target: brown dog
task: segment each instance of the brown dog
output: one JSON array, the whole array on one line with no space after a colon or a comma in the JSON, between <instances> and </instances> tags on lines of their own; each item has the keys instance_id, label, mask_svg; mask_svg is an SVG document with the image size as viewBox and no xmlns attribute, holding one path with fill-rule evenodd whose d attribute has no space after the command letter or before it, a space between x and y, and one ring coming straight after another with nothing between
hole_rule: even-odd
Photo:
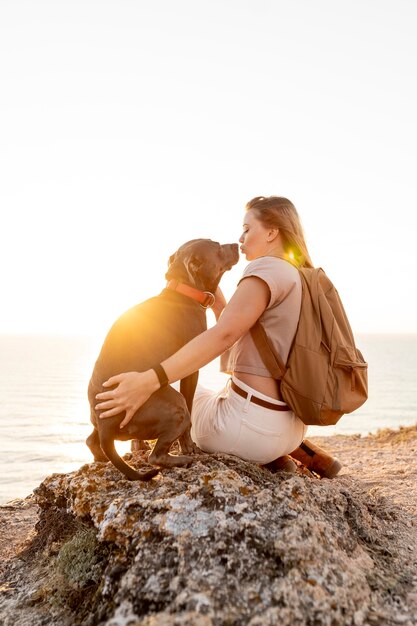
<instances>
[{"instance_id":1,"label":"brown dog","mask_svg":"<svg viewBox=\"0 0 417 626\"><path fill-rule=\"evenodd\" d=\"M119 426L124 414L100 420L95 412L96 394L102 391L102 383L112 376L126 371L144 371L162 362L194 337L207 329L205 308L214 302L214 293L224 272L237 263L239 256L237 244L221 244L205 239L197 239L186 243L170 258L166 279L170 281L162 293L130 309L118 319L109 331L95 365L89 385L88 393L94 430L86 442L93 454L96 461L111 461L129 480L148 480L158 473L158 468L139 474L118 455L113 440L157 440L149 458L149 462L160 467L182 466L190 463L193 458L189 454L198 450L190 438L190 414L198 376L197 372L180 381L180 393L169 386L154 393L122 430ZM180 443L182 455L169 455L171 444L178 438Z\"/></svg>"}]
</instances>

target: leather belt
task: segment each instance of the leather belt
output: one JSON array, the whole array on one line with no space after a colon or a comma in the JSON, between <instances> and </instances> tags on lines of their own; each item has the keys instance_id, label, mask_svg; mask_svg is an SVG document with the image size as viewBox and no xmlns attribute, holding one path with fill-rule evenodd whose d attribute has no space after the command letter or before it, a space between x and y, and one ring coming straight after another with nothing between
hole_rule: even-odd
<instances>
[{"instance_id":1,"label":"leather belt","mask_svg":"<svg viewBox=\"0 0 417 626\"><path fill-rule=\"evenodd\" d=\"M286 405L277 405L252 395L249 401L268 409L279 411L290 411L291 409ZM232 379L231 384L232 390L242 397L247 398L249 394L234 383Z\"/></svg>"}]
</instances>

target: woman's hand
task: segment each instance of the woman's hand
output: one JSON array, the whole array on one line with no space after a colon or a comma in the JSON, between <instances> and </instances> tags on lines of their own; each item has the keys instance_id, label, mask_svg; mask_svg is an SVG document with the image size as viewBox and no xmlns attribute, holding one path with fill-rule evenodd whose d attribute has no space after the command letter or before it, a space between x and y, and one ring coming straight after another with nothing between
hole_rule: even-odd
<instances>
[{"instance_id":1,"label":"woman's hand","mask_svg":"<svg viewBox=\"0 0 417 626\"><path fill-rule=\"evenodd\" d=\"M132 372L122 373L112 377L103 383L103 387L110 387L117 385L115 389L102 392L96 395L96 399L100 401L94 408L98 411L102 411L99 417L104 418L112 417L120 413L125 412L125 416L120 425L120 429L127 425L135 413L149 398L159 387L159 383L156 374L152 369L145 372Z\"/></svg>"},{"instance_id":2,"label":"woman's hand","mask_svg":"<svg viewBox=\"0 0 417 626\"><path fill-rule=\"evenodd\" d=\"M211 308L216 318L216 320L218 320L223 310L227 304L226 300L222 291L220 287L218 286L215 292L215 301Z\"/></svg>"}]
</instances>

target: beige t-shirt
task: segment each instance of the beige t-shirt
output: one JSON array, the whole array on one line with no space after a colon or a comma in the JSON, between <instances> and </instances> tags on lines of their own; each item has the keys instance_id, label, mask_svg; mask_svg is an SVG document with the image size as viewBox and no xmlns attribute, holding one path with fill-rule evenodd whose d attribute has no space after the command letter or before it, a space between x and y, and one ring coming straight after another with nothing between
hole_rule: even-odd
<instances>
[{"instance_id":1,"label":"beige t-shirt","mask_svg":"<svg viewBox=\"0 0 417 626\"><path fill-rule=\"evenodd\" d=\"M270 291L270 300L267 307L259 319L267 335L268 341L274 352L280 355L285 364L295 335L300 315L302 288L298 270L290 263L282 259L270 256L265 256L254 260L247 265L239 282L248 277L255 276L265 281ZM220 358L220 370L225 373L242 372L268 377L272 376L265 366L249 332L243 336L227 351Z\"/></svg>"}]
</instances>

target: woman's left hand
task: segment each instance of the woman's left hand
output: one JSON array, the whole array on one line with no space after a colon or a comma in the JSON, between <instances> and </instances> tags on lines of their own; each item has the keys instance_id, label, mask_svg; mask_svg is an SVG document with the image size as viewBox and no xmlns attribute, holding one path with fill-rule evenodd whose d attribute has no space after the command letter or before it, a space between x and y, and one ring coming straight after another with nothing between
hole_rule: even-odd
<instances>
[{"instance_id":1,"label":"woman's left hand","mask_svg":"<svg viewBox=\"0 0 417 626\"><path fill-rule=\"evenodd\" d=\"M154 391L158 390L159 384L155 373L152 369L145 372L132 372L122 373L112 377L103 383L103 387L110 387L117 385L115 389L102 392L96 395L96 399L100 402L94 407L98 411L102 411L98 417L102 418L112 417L121 413L125 412L125 416L120 425L120 429L127 425L137 410L147 401Z\"/></svg>"},{"instance_id":2,"label":"woman's left hand","mask_svg":"<svg viewBox=\"0 0 417 626\"><path fill-rule=\"evenodd\" d=\"M218 320L221 314L227 303L224 295L220 287L218 286L214 295L215 295L215 301L211 308L212 309L215 316L216 320Z\"/></svg>"}]
</instances>

